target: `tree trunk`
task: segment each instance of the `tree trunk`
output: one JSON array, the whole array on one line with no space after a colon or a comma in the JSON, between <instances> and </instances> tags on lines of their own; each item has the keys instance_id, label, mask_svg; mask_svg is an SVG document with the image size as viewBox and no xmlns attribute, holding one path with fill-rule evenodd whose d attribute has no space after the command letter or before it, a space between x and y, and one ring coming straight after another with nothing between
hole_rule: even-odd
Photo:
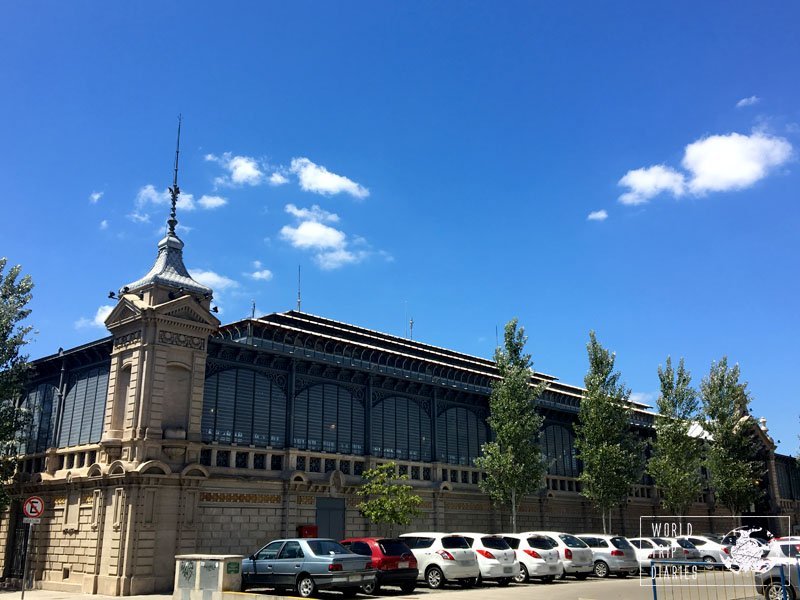
<instances>
[{"instance_id":1,"label":"tree trunk","mask_svg":"<svg viewBox=\"0 0 800 600\"><path fill-rule=\"evenodd\" d=\"M511 493L511 499L512 521L512 533L517 533L517 511L516 494L516 490L512 488Z\"/></svg>"},{"instance_id":2,"label":"tree trunk","mask_svg":"<svg viewBox=\"0 0 800 600\"><path fill-rule=\"evenodd\" d=\"M604 507L601 511L602 520L603 534L607 534L606 519L606 510Z\"/></svg>"}]
</instances>

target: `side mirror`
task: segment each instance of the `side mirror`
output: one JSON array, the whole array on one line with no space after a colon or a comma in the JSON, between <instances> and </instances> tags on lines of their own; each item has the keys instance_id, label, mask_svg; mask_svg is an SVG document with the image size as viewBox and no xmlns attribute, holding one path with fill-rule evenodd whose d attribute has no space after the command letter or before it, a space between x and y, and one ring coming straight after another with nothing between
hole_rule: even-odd
<instances>
[{"instance_id":1,"label":"side mirror","mask_svg":"<svg viewBox=\"0 0 800 600\"><path fill-rule=\"evenodd\" d=\"M251 554L249 557L250 560L255 560L255 554Z\"/></svg>"}]
</instances>

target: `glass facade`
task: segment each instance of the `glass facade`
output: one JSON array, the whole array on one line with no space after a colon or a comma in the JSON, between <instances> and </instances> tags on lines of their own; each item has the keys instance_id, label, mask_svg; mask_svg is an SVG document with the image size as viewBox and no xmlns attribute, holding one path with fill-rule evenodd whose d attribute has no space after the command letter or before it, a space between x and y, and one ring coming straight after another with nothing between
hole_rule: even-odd
<instances>
[{"instance_id":1,"label":"glass facade","mask_svg":"<svg viewBox=\"0 0 800 600\"><path fill-rule=\"evenodd\" d=\"M304 389L297 394L295 400L293 427L293 446L300 449L317 451L336 452L347 454L365 454L365 416L363 400L354 398L350 390L336 384L320 383Z\"/></svg>"},{"instance_id":2,"label":"glass facade","mask_svg":"<svg viewBox=\"0 0 800 600\"><path fill-rule=\"evenodd\" d=\"M232 443L262 447L270 446L277 448L285 448L286 408L286 393L266 375L249 369L231 368L212 375L207 378L205 384L202 423L202 438L204 442Z\"/></svg>"},{"instance_id":3,"label":"glass facade","mask_svg":"<svg viewBox=\"0 0 800 600\"><path fill-rule=\"evenodd\" d=\"M383 458L431 462L431 419L418 402L412 399L403 397L391 397L380 401L372 410L372 454Z\"/></svg>"},{"instance_id":4,"label":"glass facade","mask_svg":"<svg viewBox=\"0 0 800 600\"><path fill-rule=\"evenodd\" d=\"M23 454L28 454L44 452L47 448L53 446L57 406L57 387L50 383L42 383L29 391L22 404L23 408L27 410L30 416L30 421L24 437L25 441L20 445L19 452Z\"/></svg>"},{"instance_id":5,"label":"glass facade","mask_svg":"<svg viewBox=\"0 0 800 600\"><path fill-rule=\"evenodd\" d=\"M437 451L438 461L467 466L473 466L475 458L480 456L482 446L488 439L488 428L484 420L468 408L459 406L449 408L437 417Z\"/></svg>"},{"instance_id":6,"label":"glass facade","mask_svg":"<svg viewBox=\"0 0 800 600\"><path fill-rule=\"evenodd\" d=\"M577 459L575 455L574 436L571 430L564 425L554 424L544 426L541 437L541 444L548 470L548 474L558 476L577 477L580 473Z\"/></svg>"},{"instance_id":7,"label":"glass facade","mask_svg":"<svg viewBox=\"0 0 800 600\"><path fill-rule=\"evenodd\" d=\"M64 447L99 442L102 435L109 376L109 365L104 365L70 374L68 381L67 391L64 398L64 405L63 416L58 437L59 446Z\"/></svg>"}]
</instances>

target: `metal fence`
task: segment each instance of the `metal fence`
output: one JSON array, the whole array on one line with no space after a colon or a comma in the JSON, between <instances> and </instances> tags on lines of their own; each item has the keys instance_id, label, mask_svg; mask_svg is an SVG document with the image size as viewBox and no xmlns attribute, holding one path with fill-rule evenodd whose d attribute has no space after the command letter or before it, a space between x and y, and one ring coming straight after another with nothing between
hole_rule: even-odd
<instances>
[{"instance_id":1,"label":"metal fence","mask_svg":"<svg viewBox=\"0 0 800 600\"><path fill-rule=\"evenodd\" d=\"M798 586L800 579L800 561L793 565L787 564L778 564L765 575L757 577L753 572L729 570L723 564L670 560L652 560L649 576L653 596L653 600L800 600L797 596Z\"/></svg>"}]
</instances>

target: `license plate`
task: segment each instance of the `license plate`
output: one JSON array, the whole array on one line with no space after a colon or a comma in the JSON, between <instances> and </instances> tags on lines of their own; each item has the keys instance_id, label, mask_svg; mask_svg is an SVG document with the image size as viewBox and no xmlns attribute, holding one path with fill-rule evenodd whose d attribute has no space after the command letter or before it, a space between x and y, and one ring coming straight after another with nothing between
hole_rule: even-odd
<instances>
[{"instance_id":1,"label":"license plate","mask_svg":"<svg viewBox=\"0 0 800 600\"><path fill-rule=\"evenodd\" d=\"M359 582L361 579L361 575L355 574L357 575L349 575L348 580L351 582Z\"/></svg>"},{"instance_id":2,"label":"license plate","mask_svg":"<svg viewBox=\"0 0 800 600\"><path fill-rule=\"evenodd\" d=\"M513 567L504 567L503 572L506 573L511 573L513 569L511 568Z\"/></svg>"},{"instance_id":3,"label":"license plate","mask_svg":"<svg viewBox=\"0 0 800 600\"><path fill-rule=\"evenodd\" d=\"M409 564L409 562L408 561L398 562L398 567L399 569L403 569L408 568Z\"/></svg>"}]
</instances>

